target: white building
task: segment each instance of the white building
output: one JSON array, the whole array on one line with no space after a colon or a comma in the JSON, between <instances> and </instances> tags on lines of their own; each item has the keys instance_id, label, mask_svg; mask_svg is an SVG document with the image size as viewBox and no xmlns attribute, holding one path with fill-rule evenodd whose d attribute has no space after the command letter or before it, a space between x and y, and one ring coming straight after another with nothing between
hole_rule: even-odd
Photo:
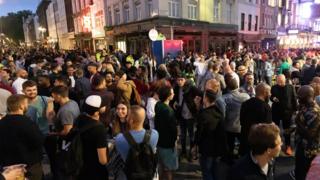
<instances>
[{"instance_id":1,"label":"white building","mask_svg":"<svg viewBox=\"0 0 320 180\"><path fill-rule=\"evenodd\" d=\"M46 11L47 18L48 30L48 43L52 45L53 45L58 41L57 36L57 31L56 27L55 16L53 7L53 3L50 3L48 6L47 10Z\"/></svg>"},{"instance_id":2,"label":"white building","mask_svg":"<svg viewBox=\"0 0 320 180\"><path fill-rule=\"evenodd\" d=\"M54 0L52 1L53 11L53 18L55 26L57 29L57 39L59 43L59 48L62 49L73 49L75 44L74 43L74 27L72 15L72 7L71 0ZM52 16L50 19L51 23L52 21ZM51 26L51 30L54 29Z\"/></svg>"}]
</instances>

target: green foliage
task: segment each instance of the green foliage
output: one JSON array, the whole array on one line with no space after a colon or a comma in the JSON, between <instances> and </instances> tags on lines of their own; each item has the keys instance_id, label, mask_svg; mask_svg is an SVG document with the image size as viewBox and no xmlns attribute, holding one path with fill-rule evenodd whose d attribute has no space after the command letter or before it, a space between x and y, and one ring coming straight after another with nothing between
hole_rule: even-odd
<instances>
[{"instance_id":1,"label":"green foliage","mask_svg":"<svg viewBox=\"0 0 320 180\"><path fill-rule=\"evenodd\" d=\"M0 34L1 32L3 33L7 36L15 41L15 42L24 41L23 24L23 17L26 17L32 14L32 11L28 10L22 10L24 11L19 11L15 13L8 13L7 16L1 16L0 19Z\"/></svg>"}]
</instances>

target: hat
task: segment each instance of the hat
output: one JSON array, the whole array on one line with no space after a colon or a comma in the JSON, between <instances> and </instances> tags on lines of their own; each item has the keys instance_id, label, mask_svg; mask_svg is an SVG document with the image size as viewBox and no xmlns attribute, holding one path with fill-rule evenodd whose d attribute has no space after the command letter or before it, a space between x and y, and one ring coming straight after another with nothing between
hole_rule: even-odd
<instances>
[{"instance_id":1,"label":"hat","mask_svg":"<svg viewBox=\"0 0 320 180\"><path fill-rule=\"evenodd\" d=\"M87 97L84 104L83 110L90 115L92 115L96 112L99 111L99 110L102 106L102 100L100 96L98 95L91 95Z\"/></svg>"}]
</instances>

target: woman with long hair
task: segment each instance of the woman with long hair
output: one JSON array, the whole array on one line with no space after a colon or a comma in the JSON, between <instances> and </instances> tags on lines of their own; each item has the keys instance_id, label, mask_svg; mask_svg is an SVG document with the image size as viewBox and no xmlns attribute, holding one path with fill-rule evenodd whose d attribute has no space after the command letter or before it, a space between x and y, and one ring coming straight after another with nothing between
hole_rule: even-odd
<instances>
[{"instance_id":1,"label":"woman with long hair","mask_svg":"<svg viewBox=\"0 0 320 180\"><path fill-rule=\"evenodd\" d=\"M115 110L114 115L112 119L112 135L115 136L120 133L124 133L124 132L128 131L129 127L127 120L127 119L129 112L129 105L122 101L118 103Z\"/></svg>"}]
</instances>

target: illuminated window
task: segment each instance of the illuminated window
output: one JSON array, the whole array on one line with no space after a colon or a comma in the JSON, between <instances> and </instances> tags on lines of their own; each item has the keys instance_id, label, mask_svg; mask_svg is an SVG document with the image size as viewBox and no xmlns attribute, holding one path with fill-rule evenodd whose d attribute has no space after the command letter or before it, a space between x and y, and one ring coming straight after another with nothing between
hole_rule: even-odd
<instances>
[{"instance_id":1,"label":"illuminated window","mask_svg":"<svg viewBox=\"0 0 320 180\"><path fill-rule=\"evenodd\" d=\"M276 0L268 0L268 5L272 7L275 7L276 5Z\"/></svg>"},{"instance_id":2,"label":"illuminated window","mask_svg":"<svg viewBox=\"0 0 320 180\"><path fill-rule=\"evenodd\" d=\"M180 0L170 0L168 1L169 11L169 17L180 17Z\"/></svg>"},{"instance_id":3,"label":"illuminated window","mask_svg":"<svg viewBox=\"0 0 320 180\"><path fill-rule=\"evenodd\" d=\"M278 17L277 18L279 27L281 24L281 13L278 13Z\"/></svg>"},{"instance_id":4,"label":"illuminated window","mask_svg":"<svg viewBox=\"0 0 320 180\"><path fill-rule=\"evenodd\" d=\"M282 0L278 0L278 7L282 7Z\"/></svg>"}]
</instances>

